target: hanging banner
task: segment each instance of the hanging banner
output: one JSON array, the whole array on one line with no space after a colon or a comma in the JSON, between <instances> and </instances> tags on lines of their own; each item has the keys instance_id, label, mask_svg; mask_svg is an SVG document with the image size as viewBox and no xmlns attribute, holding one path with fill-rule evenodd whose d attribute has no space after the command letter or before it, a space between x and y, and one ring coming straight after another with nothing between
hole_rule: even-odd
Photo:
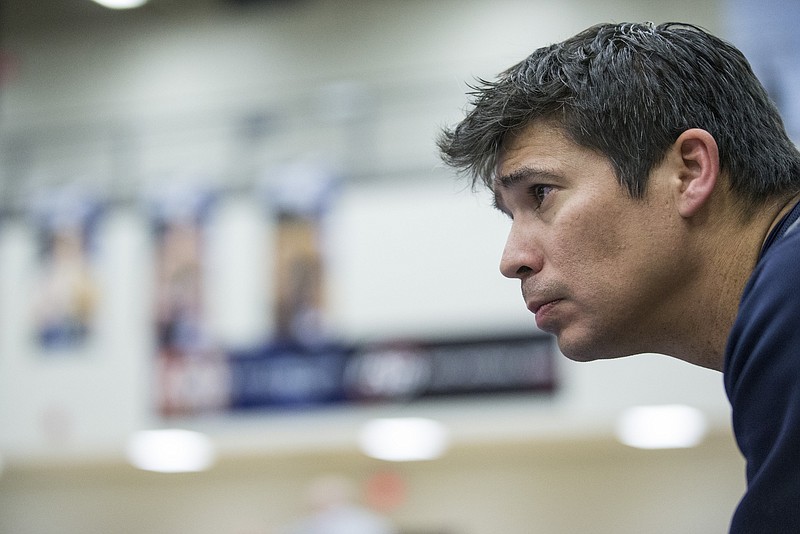
<instances>
[{"instance_id":1,"label":"hanging banner","mask_svg":"<svg viewBox=\"0 0 800 534\"><path fill-rule=\"evenodd\" d=\"M206 276L204 250L205 225L214 200L213 194L197 189L186 188L163 193L150 201L155 237L155 328L157 339L156 374L158 411L165 416L188 415L221 410L229 404L229 376L225 353L218 345L208 326L208 313L205 291Z\"/></svg>"},{"instance_id":2,"label":"hanging banner","mask_svg":"<svg viewBox=\"0 0 800 534\"><path fill-rule=\"evenodd\" d=\"M348 360L341 382L347 398L354 400L401 400L428 397L437 397L512 392L552 391L556 387L555 347L551 336L533 336L477 337L470 339L384 343L360 349Z\"/></svg>"},{"instance_id":3,"label":"hanging banner","mask_svg":"<svg viewBox=\"0 0 800 534\"><path fill-rule=\"evenodd\" d=\"M272 228L274 233L271 271L273 275L272 292L273 296L274 342L281 346L288 344L306 347L312 347L329 342L331 337L327 324L327 253L332 245L326 242L325 223L329 208L334 201L338 186L338 179L322 166L309 163L298 163L280 169L264 189L264 198L267 210L273 220Z\"/></svg>"},{"instance_id":4,"label":"hanging banner","mask_svg":"<svg viewBox=\"0 0 800 534\"><path fill-rule=\"evenodd\" d=\"M336 341L328 326L326 256L331 244L326 242L325 224L327 212L334 200L339 183L336 177L322 166L309 162L299 162L281 168L271 175L262 190L265 211L271 219L270 229L272 249L268 256L270 264L266 270L271 273L268 302L272 324L264 327L273 334L266 342L249 350L233 351L230 355L232 386L231 406L235 408L266 406L305 406L343 400L340 379L345 360L352 349Z\"/></svg>"},{"instance_id":5,"label":"hanging banner","mask_svg":"<svg viewBox=\"0 0 800 534\"><path fill-rule=\"evenodd\" d=\"M557 351L551 336L528 336L477 337L472 339L395 341L370 344L366 346L321 345L311 348L272 345L269 349L234 354L231 358L232 408L297 407L320 406L342 403L406 402L424 398L455 397L519 392L546 393L554 391L557 385L556 361Z\"/></svg>"},{"instance_id":6,"label":"hanging banner","mask_svg":"<svg viewBox=\"0 0 800 534\"><path fill-rule=\"evenodd\" d=\"M96 267L95 240L104 205L97 198L76 188L65 187L48 191L37 196L31 207L30 213L36 233L38 249L35 294L33 301L33 330L38 345L45 354L61 354L83 348L94 333L98 298L99 294L95 271Z\"/></svg>"}]
</instances>

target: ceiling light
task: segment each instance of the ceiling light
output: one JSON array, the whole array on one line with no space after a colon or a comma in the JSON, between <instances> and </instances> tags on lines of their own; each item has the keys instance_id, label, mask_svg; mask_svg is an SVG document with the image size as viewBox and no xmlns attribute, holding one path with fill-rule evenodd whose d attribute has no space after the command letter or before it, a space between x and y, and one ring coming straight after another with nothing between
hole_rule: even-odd
<instances>
[{"instance_id":1,"label":"ceiling light","mask_svg":"<svg viewBox=\"0 0 800 534\"><path fill-rule=\"evenodd\" d=\"M632 406L623 412L617 422L616 431L617 438L623 443L633 447L647 449L682 448L693 447L700 443L705 435L707 428L706 420L702 412L689 406L681 405Z\"/></svg>"},{"instance_id":2,"label":"ceiling light","mask_svg":"<svg viewBox=\"0 0 800 534\"><path fill-rule=\"evenodd\" d=\"M136 8L140 7L148 2L148 0L93 0L94 2L103 6L107 8L114 9L129 9Z\"/></svg>"},{"instance_id":3,"label":"ceiling light","mask_svg":"<svg viewBox=\"0 0 800 534\"><path fill-rule=\"evenodd\" d=\"M371 420L364 425L359 436L359 444L363 452L370 457L390 461L408 461L431 460L442 456L447 448L449 439L447 431L441 423L432 420L420 418L392 418Z\"/></svg>"},{"instance_id":4,"label":"ceiling light","mask_svg":"<svg viewBox=\"0 0 800 534\"><path fill-rule=\"evenodd\" d=\"M215 454L212 443L208 437L201 433L178 429L140 431L134 434L129 441L127 449L127 456L131 464L140 469L167 473L194 472L206 470L213 464Z\"/></svg>"}]
</instances>

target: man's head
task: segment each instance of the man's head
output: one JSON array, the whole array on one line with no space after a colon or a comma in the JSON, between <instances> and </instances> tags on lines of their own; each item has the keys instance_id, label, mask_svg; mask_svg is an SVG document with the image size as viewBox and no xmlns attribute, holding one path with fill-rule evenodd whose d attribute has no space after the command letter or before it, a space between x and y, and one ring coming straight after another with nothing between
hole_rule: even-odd
<instances>
[{"instance_id":1,"label":"man's head","mask_svg":"<svg viewBox=\"0 0 800 534\"><path fill-rule=\"evenodd\" d=\"M719 148L720 169L747 213L758 207L764 199L799 190L800 159L792 142L788 139L777 111L741 53L736 48L694 26L674 22L660 25L624 23L596 25L561 43L539 49L523 61L502 73L495 82L483 82L473 89L473 108L454 130L445 130L438 141L444 161L492 187L499 151L508 136L533 122L545 120L559 125L576 144L599 151L609 159L620 182L635 199L641 197L647 188L649 174L682 132L695 127L711 133Z\"/></svg>"},{"instance_id":2,"label":"man's head","mask_svg":"<svg viewBox=\"0 0 800 534\"><path fill-rule=\"evenodd\" d=\"M784 131L780 117L742 55L735 48L693 26L620 24L595 26L562 43L544 48L475 91L474 107L454 130L445 131L439 141L444 160L486 184L493 191L496 206L513 220L501 263L502 274L520 280L524 299L542 329L556 335L563 353L574 360L589 360L660 351L708 367L719 368L727 328L735 313L738 297L778 202L800 191L800 155Z\"/></svg>"}]
</instances>

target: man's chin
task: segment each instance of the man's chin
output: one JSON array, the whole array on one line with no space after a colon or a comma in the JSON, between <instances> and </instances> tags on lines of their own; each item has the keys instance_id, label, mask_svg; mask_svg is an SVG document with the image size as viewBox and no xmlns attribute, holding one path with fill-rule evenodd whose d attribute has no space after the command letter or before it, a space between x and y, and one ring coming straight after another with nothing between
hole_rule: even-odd
<instances>
[{"instance_id":1,"label":"man's chin","mask_svg":"<svg viewBox=\"0 0 800 534\"><path fill-rule=\"evenodd\" d=\"M607 347L602 347L595 343L577 342L574 340L569 340L558 337L558 343L559 349L564 356L572 361L581 362L590 362L600 360L614 359L623 357L627 355L618 349L614 350Z\"/></svg>"},{"instance_id":2,"label":"man's chin","mask_svg":"<svg viewBox=\"0 0 800 534\"><path fill-rule=\"evenodd\" d=\"M590 354L581 353L565 352L562 348L561 350L562 354L568 359L572 361L579 362L590 362L598 360L603 359L595 354L590 353Z\"/></svg>"}]
</instances>

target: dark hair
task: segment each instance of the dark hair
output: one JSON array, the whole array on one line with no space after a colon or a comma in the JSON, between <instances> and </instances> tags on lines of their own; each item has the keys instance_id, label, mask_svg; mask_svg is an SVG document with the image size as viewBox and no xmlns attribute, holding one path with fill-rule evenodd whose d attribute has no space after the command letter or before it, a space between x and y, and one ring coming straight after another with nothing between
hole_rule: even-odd
<instances>
[{"instance_id":1,"label":"dark hair","mask_svg":"<svg viewBox=\"0 0 800 534\"><path fill-rule=\"evenodd\" d=\"M480 181L491 187L499 150L506 136L537 120L553 120L563 128L567 136L578 144L601 152L610 159L618 178L634 198L644 195L648 176L680 134L690 128L702 128L714 136L719 148L721 170L729 176L730 186L749 208L772 196L800 190L800 154L786 133L780 115L742 53L730 44L693 25L680 23L652 24L621 23L596 25L561 43L538 49L523 61L502 73L494 83L480 80L471 93L472 108L454 129L444 129L437 142L444 162L472 176L473 187Z\"/></svg>"}]
</instances>

